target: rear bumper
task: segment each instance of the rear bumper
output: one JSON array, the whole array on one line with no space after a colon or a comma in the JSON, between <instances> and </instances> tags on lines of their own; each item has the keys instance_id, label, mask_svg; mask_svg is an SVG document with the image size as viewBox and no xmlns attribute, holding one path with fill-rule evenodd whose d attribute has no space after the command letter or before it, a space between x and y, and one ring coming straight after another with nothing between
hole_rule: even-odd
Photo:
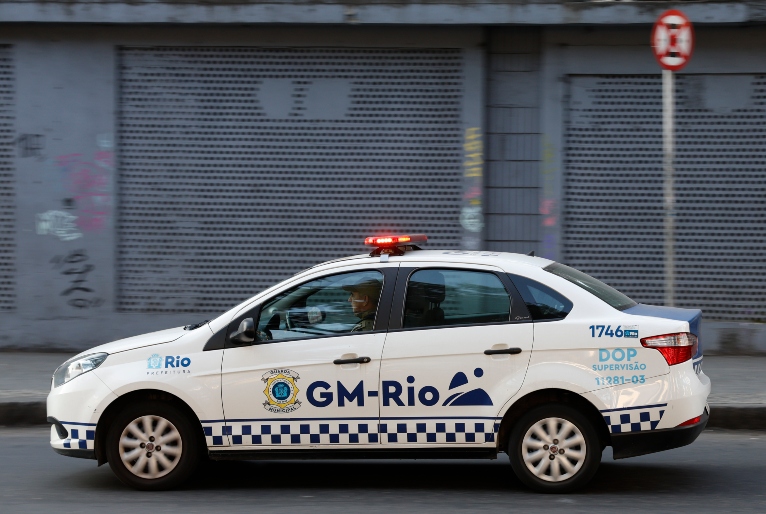
<instances>
[{"instance_id":1,"label":"rear bumper","mask_svg":"<svg viewBox=\"0 0 766 514\"><path fill-rule=\"evenodd\" d=\"M615 460L658 452L688 445L695 441L705 427L709 419L709 413L706 406L699 423L682 427L610 435L613 449L613 456Z\"/></svg>"}]
</instances>

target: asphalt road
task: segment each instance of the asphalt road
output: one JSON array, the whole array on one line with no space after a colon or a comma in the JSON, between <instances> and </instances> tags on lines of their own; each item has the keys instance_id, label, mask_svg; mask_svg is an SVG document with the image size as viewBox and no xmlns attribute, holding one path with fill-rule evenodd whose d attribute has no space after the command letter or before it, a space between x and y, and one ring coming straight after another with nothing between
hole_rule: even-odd
<instances>
[{"instance_id":1,"label":"asphalt road","mask_svg":"<svg viewBox=\"0 0 766 514\"><path fill-rule=\"evenodd\" d=\"M541 495L528 492L515 478L504 455L496 461L364 461L242 462L210 463L185 489L158 493L137 492L124 487L113 475L107 465L97 469L95 462L58 456L48 447L48 430L39 427L23 429L0 429L0 513L33 512L107 512L111 514L146 512L291 512L438 513L449 512L507 512L512 511L621 512L671 511L692 512L766 512L766 432L734 432L706 431L693 445L667 452L614 462L607 448L599 471L590 485L581 493L566 495Z\"/></svg>"}]
</instances>

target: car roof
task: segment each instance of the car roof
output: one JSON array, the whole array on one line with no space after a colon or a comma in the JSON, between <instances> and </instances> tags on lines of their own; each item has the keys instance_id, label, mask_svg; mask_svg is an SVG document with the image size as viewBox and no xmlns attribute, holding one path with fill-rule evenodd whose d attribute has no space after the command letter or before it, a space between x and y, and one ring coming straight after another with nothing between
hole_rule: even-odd
<instances>
[{"instance_id":1,"label":"car roof","mask_svg":"<svg viewBox=\"0 0 766 514\"><path fill-rule=\"evenodd\" d=\"M548 259L521 254L505 252L481 251L449 250L425 250L409 251L401 256L389 256L389 262L394 263L398 262L404 264L408 262L456 263L479 264L491 265L505 269L521 265L537 268L544 267L554 262ZM380 257L371 257L367 254L361 254L324 262L309 269L316 270L323 268L330 268L341 267L350 261L369 262L380 262Z\"/></svg>"}]
</instances>

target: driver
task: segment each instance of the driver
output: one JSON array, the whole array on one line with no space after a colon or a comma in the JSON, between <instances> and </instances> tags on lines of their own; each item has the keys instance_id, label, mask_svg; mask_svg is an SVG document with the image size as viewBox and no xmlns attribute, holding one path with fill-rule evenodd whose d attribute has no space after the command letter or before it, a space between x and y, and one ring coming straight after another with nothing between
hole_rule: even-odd
<instances>
[{"instance_id":1,"label":"driver","mask_svg":"<svg viewBox=\"0 0 766 514\"><path fill-rule=\"evenodd\" d=\"M350 332L370 331L373 329L377 306L378 301L382 285L380 281L373 279L363 279L355 284L342 286L342 288L350 293L348 299L355 315L361 319L355 325Z\"/></svg>"}]
</instances>

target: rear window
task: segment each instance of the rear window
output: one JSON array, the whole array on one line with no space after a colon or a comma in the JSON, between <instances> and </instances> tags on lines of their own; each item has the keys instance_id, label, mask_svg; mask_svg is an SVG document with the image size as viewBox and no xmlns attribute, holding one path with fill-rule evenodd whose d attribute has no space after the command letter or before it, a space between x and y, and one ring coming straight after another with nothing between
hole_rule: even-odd
<instances>
[{"instance_id":1,"label":"rear window","mask_svg":"<svg viewBox=\"0 0 766 514\"><path fill-rule=\"evenodd\" d=\"M549 287L528 278L516 275L508 274L524 301L531 316L534 321L551 321L564 319L571 310L573 306L572 302L562 295Z\"/></svg>"},{"instance_id":2,"label":"rear window","mask_svg":"<svg viewBox=\"0 0 766 514\"><path fill-rule=\"evenodd\" d=\"M554 263L544 268L544 270L563 278L589 292L616 309L622 311L637 305L637 303L622 293L608 285L580 271L559 263Z\"/></svg>"}]
</instances>

